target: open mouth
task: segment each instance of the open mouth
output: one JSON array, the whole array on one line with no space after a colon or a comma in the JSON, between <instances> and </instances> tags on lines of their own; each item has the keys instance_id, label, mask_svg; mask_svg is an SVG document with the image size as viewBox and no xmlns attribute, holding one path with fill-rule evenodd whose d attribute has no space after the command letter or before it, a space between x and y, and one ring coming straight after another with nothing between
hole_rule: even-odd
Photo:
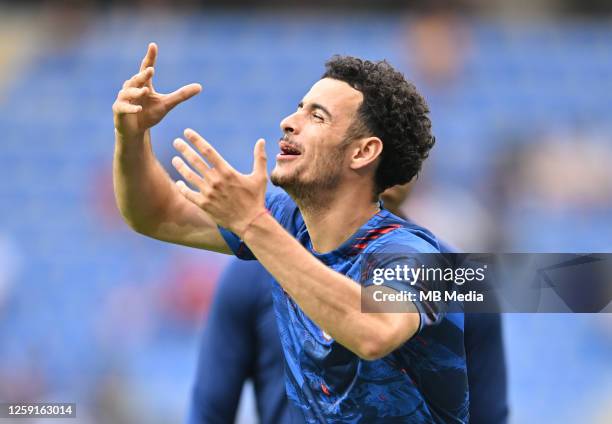
<instances>
[{"instance_id":1,"label":"open mouth","mask_svg":"<svg viewBox=\"0 0 612 424\"><path fill-rule=\"evenodd\" d=\"M301 155L301 152L296 146L289 143L285 141L281 141L279 144L280 150L280 155L283 156L297 156Z\"/></svg>"}]
</instances>

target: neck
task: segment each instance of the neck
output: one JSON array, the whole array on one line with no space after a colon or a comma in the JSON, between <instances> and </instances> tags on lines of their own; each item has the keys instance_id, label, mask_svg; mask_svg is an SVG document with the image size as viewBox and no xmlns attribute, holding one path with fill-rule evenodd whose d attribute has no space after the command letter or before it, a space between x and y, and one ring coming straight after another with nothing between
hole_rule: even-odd
<instances>
[{"instance_id":1,"label":"neck","mask_svg":"<svg viewBox=\"0 0 612 424\"><path fill-rule=\"evenodd\" d=\"M294 199L299 208L306 225L314 250L319 253L325 253L336 249L347 240L379 210L378 202L372 200L371 191L360 189L339 189L331 191L323 196L319 196L315 199Z\"/></svg>"}]
</instances>

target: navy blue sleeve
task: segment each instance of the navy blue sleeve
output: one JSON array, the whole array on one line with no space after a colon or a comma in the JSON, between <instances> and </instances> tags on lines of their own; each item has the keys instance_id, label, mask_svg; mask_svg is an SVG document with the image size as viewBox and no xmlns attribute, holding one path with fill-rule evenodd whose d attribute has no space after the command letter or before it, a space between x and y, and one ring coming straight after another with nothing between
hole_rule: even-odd
<instances>
[{"instance_id":1,"label":"navy blue sleeve","mask_svg":"<svg viewBox=\"0 0 612 424\"><path fill-rule=\"evenodd\" d=\"M255 355L256 337L252 323L256 319L259 290L245 290L245 286L254 285L265 277L263 268L256 262L246 262L233 260L223 274L218 284L201 340L196 378L194 386L188 420L190 424L203 423L222 424L233 423L244 381L252 375Z\"/></svg>"},{"instance_id":2,"label":"navy blue sleeve","mask_svg":"<svg viewBox=\"0 0 612 424\"><path fill-rule=\"evenodd\" d=\"M265 206L273 217L291 234L295 236L302 222L302 218L296 205L286 193L280 193L274 194L266 193ZM254 260L255 258L244 242L234 233L222 227L218 227L222 236L232 251L239 259L248 260Z\"/></svg>"},{"instance_id":3,"label":"navy blue sleeve","mask_svg":"<svg viewBox=\"0 0 612 424\"><path fill-rule=\"evenodd\" d=\"M502 334L501 318L499 314L471 314L465 313L465 342L470 398L470 424L506 424L508 417L507 388L507 381L505 359Z\"/></svg>"},{"instance_id":4,"label":"navy blue sleeve","mask_svg":"<svg viewBox=\"0 0 612 424\"><path fill-rule=\"evenodd\" d=\"M368 269L367 276L362 282L363 286L379 285L388 287L399 292L409 292L414 294L415 298L414 304L420 316L419 333L426 327L439 324L448 310L447 302L420 300L420 293L435 290L442 290L447 287L438 287L439 283L426 283L420 280L410 282L402 279L395 279L383 278L380 274L375 278L375 270L392 270L398 267L402 268L406 266L419 268L416 264L434 267L440 265L438 262L443 259L438 250L429 242L410 232L398 230L381 239L367 251L365 265Z\"/></svg>"}]
</instances>

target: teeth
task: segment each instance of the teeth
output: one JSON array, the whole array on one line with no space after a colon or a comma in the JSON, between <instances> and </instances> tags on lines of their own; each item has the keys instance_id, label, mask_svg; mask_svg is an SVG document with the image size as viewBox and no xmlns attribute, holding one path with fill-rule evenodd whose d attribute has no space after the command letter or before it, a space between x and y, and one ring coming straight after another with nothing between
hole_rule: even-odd
<instances>
[{"instance_id":1,"label":"teeth","mask_svg":"<svg viewBox=\"0 0 612 424\"><path fill-rule=\"evenodd\" d=\"M280 144L280 148L281 154L286 155L299 155L302 153L288 143L281 140Z\"/></svg>"}]
</instances>

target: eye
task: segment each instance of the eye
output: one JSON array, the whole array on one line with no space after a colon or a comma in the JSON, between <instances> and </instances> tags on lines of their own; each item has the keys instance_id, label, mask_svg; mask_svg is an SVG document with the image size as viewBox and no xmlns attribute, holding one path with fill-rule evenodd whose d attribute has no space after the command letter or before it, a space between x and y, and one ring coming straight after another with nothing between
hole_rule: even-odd
<instances>
[{"instance_id":1,"label":"eye","mask_svg":"<svg viewBox=\"0 0 612 424\"><path fill-rule=\"evenodd\" d=\"M312 117L319 121L323 121L324 119L321 115L314 113L313 113Z\"/></svg>"}]
</instances>

